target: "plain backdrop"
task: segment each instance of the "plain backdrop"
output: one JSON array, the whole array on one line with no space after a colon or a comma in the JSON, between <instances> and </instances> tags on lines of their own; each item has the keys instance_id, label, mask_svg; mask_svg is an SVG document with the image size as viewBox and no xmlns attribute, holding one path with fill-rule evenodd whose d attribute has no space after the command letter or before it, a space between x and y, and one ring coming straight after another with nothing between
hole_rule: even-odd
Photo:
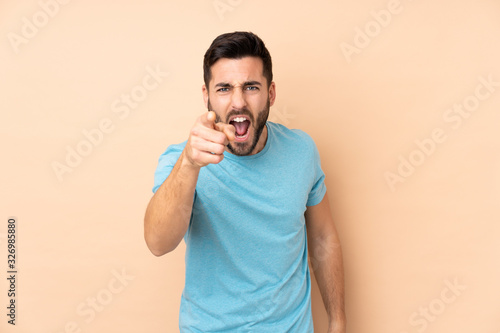
<instances>
[{"instance_id":1,"label":"plain backdrop","mask_svg":"<svg viewBox=\"0 0 500 333\"><path fill-rule=\"evenodd\" d=\"M252 31L264 39L273 57L277 97L269 119L310 133L319 149L334 218L344 250L348 333L373 333L500 332L500 264L500 214L498 208L500 189L500 4L497 0L431 1L389 0L270 1L254 0L154 1L4 0L0 2L0 246L1 270L0 295L0 331L21 333L102 332L178 332L178 309L184 281L184 245L158 259L148 251L143 238L143 215L152 193L153 177L158 158L168 145L186 140L194 120L205 111L201 95L203 54L217 34L239 30ZM17 264L16 326L7 324L7 218L17 217ZM316 283L313 287L313 312L316 332L326 332L327 320Z\"/></svg>"}]
</instances>

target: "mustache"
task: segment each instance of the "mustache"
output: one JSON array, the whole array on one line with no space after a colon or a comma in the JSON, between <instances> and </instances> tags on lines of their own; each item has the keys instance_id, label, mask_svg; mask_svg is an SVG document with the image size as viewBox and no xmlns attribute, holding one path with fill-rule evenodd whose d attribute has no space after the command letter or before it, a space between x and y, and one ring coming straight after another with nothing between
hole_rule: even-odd
<instances>
[{"instance_id":1,"label":"mustache","mask_svg":"<svg viewBox=\"0 0 500 333\"><path fill-rule=\"evenodd\" d=\"M243 109L234 109L229 112L226 116L226 122L228 125L230 117L234 115L246 115L253 124L255 121L253 114L246 108L241 108ZM207 108L208 106L208 111L214 111L216 115L215 123L216 122L217 123L222 121L222 120L217 111L213 109L213 108L210 102L210 99L208 99Z\"/></svg>"},{"instance_id":2,"label":"mustache","mask_svg":"<svg viewBox=\"0 0 500 333\"><path fill-rule=\"evenodd\" d=\"M246 108L245 108L238 110L234 110L234 109L229 112L228 113L226 116L226 123L229 123L229 120L232 116L237 115L244 115L248 117L251 121L253 124L254 122L254 117L252 113Z\"/></svg>"}]
</instances>

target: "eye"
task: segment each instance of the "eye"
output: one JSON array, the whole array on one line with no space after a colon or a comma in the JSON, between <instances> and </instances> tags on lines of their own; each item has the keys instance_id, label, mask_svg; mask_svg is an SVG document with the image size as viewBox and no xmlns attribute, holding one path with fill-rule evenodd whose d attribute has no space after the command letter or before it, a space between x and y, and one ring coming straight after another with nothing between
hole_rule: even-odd
<instances>
[{"instance_id":1,"label":"eye","mask_svg":"<svg viewBox=\"0 0 500 333\"><path fill-rule=\"evenodd\" d=\"M217 89L217 92L225 92L229 91L229 88L225 87Z\"/></svg>"},{"instance_id":2,"label":"eye","mask_svg":"<svg viewBox=\"0 0 500 333\"><path fill-rule=\"evenodd\" d=\"M249 86L245 88L247 89L246 90L252 91L256 91L260 89L256 86Z\"/></svg>"}]
</instances>

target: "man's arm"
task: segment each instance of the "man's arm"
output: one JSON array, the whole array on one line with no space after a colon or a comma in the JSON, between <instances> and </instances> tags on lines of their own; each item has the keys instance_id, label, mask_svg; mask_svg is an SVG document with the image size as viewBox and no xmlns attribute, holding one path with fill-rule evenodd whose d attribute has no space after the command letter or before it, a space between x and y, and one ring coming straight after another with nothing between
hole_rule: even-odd
<instances>
[{"instance_id":1,"label":"man's arm","mask_svg":"<svg viewBox=\"0 0 500 333\"><path fill-rule=\"evenodd\" d=\"M329 319L329 333L345 333L346 329L346 319L344 307L344 276L342 254L340 242L331 214L327 194L318 205L307 207L305 214L307 230L309 254L311 263Z\"/></svg>"},{"instance_id":2,"label":"man's arm","mask_svg":"<svg viewBox=\"0 0 500 333\"><path fill-rule=\"evenodd\" d=\"M215 115L214 111L209 111L198 118L192 129L186 146L166 180L158 189L149 202L144 219L144 235L147 246L154 255L159 256L174 250L181 241L185 234L189 225L196 185L201 167L211 163L216 164L222 161L224 150L228 140L234 140L234 126L215 122Z\"/></svg>"},{"instance_id":3,"label":"man's arm","mask_svg":"<svg viewBox=\"0 0 500 333\"><path fill-rule=\"evenodd\" d=\"M190 219L195 189L200 168L189 165L183 151L167 179L164 182L158 189L151 199L146 210L144 222L144 234L147 246L154 255L160 256L175 249L182 239L188 228Z\"/></svg>"}]
</instances>

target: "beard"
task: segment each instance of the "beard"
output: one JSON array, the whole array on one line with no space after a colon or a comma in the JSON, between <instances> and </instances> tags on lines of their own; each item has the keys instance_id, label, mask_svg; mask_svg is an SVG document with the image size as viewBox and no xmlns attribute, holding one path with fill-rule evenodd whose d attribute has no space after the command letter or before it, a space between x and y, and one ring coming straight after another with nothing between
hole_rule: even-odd
<instances>
[{"instance_id":1,"label":"beard","mask_svg":"<svg viewBox=\"0 0 500 333\"><path fill-rule=\"evenodd\" d=\"M258 143L263 131L267 121L269 115L270 107L270 101L268 97L268 99L265 108L257 114L257 119L255 122L254 115L246 108L239 110L232 110L226 115L226 119L225 123L229 125L229 120L231 116L241 114L248 116L251 121L250 125L253 129L253 139L242 142L236 142L228 143L227 147L230 152L235 155L242 156L246 156L251 154L254 150ZM208 99L208 111L214 111L216 115L215 123L221 122L221 119L217 111L213 109L210 103L210 99Z\"/></svg>"}]
</instances>

